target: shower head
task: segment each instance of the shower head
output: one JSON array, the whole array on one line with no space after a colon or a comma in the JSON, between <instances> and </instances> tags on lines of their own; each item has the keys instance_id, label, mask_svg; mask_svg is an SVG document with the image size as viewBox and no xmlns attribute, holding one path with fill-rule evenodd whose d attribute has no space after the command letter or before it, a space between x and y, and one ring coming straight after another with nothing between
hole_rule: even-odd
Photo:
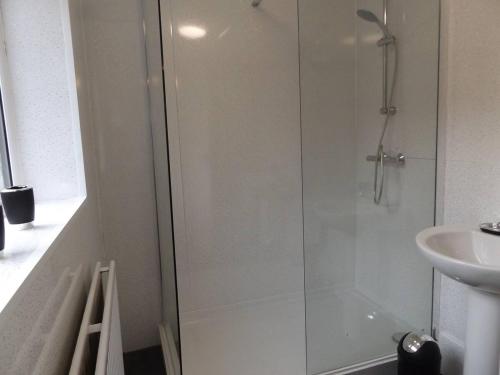
<instances>
[{"instance_id":1,"label":"shower head","mask_svg":"<svg viewBox=\"0 0 500 375\"><path fill-rule=\"evenodd\" d=\"M384 38L391 38L392 36L389 31L386 25L380 21L380 20L373 12L363 9L358 9L356 13L362 19L368 22L375 23L377 24L382 31L384 35Z\"/></svg>"},{"instance_id":2,"label":"shower head","mask_svg":"<svg viewBox=\"0 0 500 375\"><path fill-rule=\"evenodd\" d=\"M360 9L358 10L357 11L357 15L361 18L365 20L365 21L378 23L380 22L378 18L373 12L364 9Z\"/></svg>"}]
</instances>

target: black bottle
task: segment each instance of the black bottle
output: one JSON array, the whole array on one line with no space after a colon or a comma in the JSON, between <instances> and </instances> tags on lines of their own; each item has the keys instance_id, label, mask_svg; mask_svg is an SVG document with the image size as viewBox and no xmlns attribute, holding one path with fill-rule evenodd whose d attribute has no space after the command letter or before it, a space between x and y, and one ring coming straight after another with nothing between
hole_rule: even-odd
<instances>
[{"instance_id":1,"label":"black bottle","mask_svg":"<svg viewBox=\"0 0 500 375\"><path fill-rule=\"evenodd\" d=\"M0 191L1 198L7 219L10 224L24 224L34 222L35 213L34 194L32 188L27 186L13 186Z\"/></svg>"}]
</instances>

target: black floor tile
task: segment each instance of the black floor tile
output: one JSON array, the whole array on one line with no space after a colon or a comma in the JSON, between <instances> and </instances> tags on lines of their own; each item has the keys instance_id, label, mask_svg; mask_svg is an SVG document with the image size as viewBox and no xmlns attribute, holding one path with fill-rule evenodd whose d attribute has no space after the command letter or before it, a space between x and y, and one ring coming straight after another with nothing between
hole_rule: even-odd
<instances>
[{"instance_id":1,"label":"black floor tile","mask_svg":"<svg viewBox=\"0 0 500 375\"><path fill-rule=\"evenodd\" d=\"M166 375L164 364L162 351L160 346L156 346L137 351L126 353L124 355L125 375Z\"/></svg>"}]
</instances>

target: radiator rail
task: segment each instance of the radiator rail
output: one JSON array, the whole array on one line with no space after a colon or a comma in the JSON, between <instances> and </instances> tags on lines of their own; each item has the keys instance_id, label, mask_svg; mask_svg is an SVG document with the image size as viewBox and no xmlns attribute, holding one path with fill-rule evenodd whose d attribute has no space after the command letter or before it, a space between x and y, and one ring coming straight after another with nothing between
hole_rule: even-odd
<instances>
[{"instance_id":1,"label":"radiator rail","mask_svg":"<svg viewBox=\"0 0 500 375\"><path fill-rule=\"evenodd\" d=\"M69 375L123 375L124 371L118 302L118 296L116 284L115 262L111 261L108 267L103 267L99 261L95 268L82 320L70 370Z\"/></svg>"}]
</instances>

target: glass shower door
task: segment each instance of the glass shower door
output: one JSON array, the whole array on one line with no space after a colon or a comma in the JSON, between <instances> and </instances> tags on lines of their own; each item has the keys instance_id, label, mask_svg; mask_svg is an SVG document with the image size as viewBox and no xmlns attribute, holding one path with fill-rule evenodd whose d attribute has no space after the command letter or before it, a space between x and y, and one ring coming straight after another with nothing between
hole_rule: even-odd
<instances>
[{"instance_id":1,"label":"glass shower door","mask_svg":"<svg viewBox=\"0 0 500 375\"><path fill-rule=\"evenodd\" d=\"M431 327L432 297L432 269L419 254L413 238L420 230L434 224L439 20L439 0L380 0L299 0L299 20L304 236L306 306L307 374L332 374L339 369L355 369L368 362L381 363L394 357L397 340L404 331L429 332Z\"/></svg>"}]
</instances>

